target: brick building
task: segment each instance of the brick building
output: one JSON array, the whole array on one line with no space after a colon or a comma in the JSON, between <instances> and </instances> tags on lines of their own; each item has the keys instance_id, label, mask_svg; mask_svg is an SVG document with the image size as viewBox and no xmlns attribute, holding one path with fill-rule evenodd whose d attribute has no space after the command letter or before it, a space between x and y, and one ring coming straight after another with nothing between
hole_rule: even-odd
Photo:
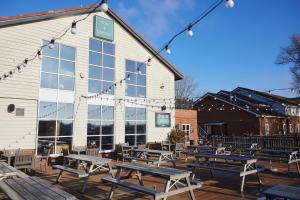
<instances>
[{"instance_id":1,"label":"brick building","mask_svg":"<svg viewBox=\"0 0 300 200\"><path fill-rule=\"evenodd\" d=\"M239 87L230 92L221 90L219 93L208 93L196 101L194 107L197 111L197 116L200 135L207 135L216 134L228 136L238 135L236 136L254 135L291 134L300 132L300 110L297 99L291 99L258 91L240 87Z\"/></svg>"},{"instance_id":2,"label":"brick building","mask_svg":"<svg viewBox=\"0 0 300 200\"><path fill-rule=\"evenodd\" d=\"M175 114L175 120L176 128L178 128L182 130L186 133L186 142L189 143L192 141L195 143L197 143L198 139L198 129L197 116L197 112L198 111L194 110L176 109Z\"/></svg>"}]
</instances>

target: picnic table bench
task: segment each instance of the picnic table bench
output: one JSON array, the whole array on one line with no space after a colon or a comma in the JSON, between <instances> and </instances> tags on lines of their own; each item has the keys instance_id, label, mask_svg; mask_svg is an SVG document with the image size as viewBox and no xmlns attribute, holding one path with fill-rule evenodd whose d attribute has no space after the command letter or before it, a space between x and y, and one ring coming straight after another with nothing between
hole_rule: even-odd
<instances>
[{"instance_id":1,"label":"picnic table bench","mask_svg":"<svg viewBox=\"0 0 300 200\"><path fill-rule=\"evenodd\" d=\"M271 199L280 198L288 199L293 200L300 200L300 188L298 187L289 186L285 185L277 185L270 188L262 192L265 194L267 200Z\"/></svg>"},{"instance_id":2,"label":"picnic table bench","mask_svg":"<svg viewBox=\"0 0 300 200\"><path fill-rule=\"evenodd\" d=\"M240 191L243 192L245 180L246 175L256 174L259 185L261 185L261 182L260 177L258 173L262 171L263 170L262 168L258 168L256 164L257 163L257 159L250 157L249 157L230 155L218 154L200 153L195 155L196 160L194 163L187 165L192 168L193 173L192 176L192 180L193 178L194 180L197 169L202 168L209 169L212 177L214 176L212 171L221 171L230 173L234 173L239 175L239 177L242 177ZM201 157L205 159L205 161L200 161ZM232 162L227 162L230 161Z\"/></svg>"},{"instance_id":3,"label":"picnic table bench","mask_svg":"<svg viewBox=\"0 0 300 200\"><path fill-rule=\"evenodd\" d=\"M15 200L77 200L77 198L70 194L58 188L35 176L31 177L27 176L29 177L18 178L14 178L6 179L2 181L0 181L0 188L10 199Z\"/></svg>"},{"instance_id":4,"label":"picnic table bench","mask_svg":"<svg viewBox=\"0 0 300 200\"><path fill-rule=\"evenodd\" d=\"M84 178L85 180L82 190L82 192L84 192L87 186L89 178L89 176L94 175L97 170L103 169L107 170L112 176L114 176L112 168L110 164L111 160L112 159L103 158L95 156L83 155L69 154L71 155L64 156L64 164L62 165L54 165L53 168L61 170L56 180L57 184L60 180L62 176L64 171L65 171L77 176L79 178ZM71 161L76 162L77 166L81 166L85 169L81 170L79 168L70 167L72 166L67 166L68 161Z\"/></svg>"},{"instance_id":5,"label":"picnic table bench","mask_svg":"<svg viewBox=\"0 0 300 200\"><path fill-rule=\"evenodd\" d=\"M196 200L195 195L194 197L193 189L198 188L202 186L200 182L190 182L190 177L191 171L182 170L171 168L161 167L146 165L138 163L132 164L134 163L124 163L122 164L116 164L117 172L115 178L102 178L103 182L110 183L112 185L110 193L108 199L111 199L113 197L113 193L115 188L120 187L132 190L141 193L153 196L154 200L161 199L167 199L167 197L171 196L188 191L192 199ZM152 189L146 188L142 179L142 175L150 175L161 178L165 180L165 184L164 191L160 191ZM138 178L140 185L130 183L125 180L131 177L133 174ZM121 176L121 171L128 171L128 174L124 176Z\"/></svg>"},{"instance_id":6,"label":"picnic table bench","mask_svg":"<svg viewBox=\"0 0 300 200\"><path fill-rule=\"evenodd\" d=\"M300 158L297 157L298 151L289 150L283 149L270 149L252 148L248 148L244 150L247 151L248 151L250 155L258 159L259 160L263 160L270 161L270 163L271 165L273 160L274 161L285 162L288 166L288 174L290 174L290 165L294 163L296 163L298 173L299 172L300 172L299 166ZM271 167L272 169L272 164Z\"/></svg>"}]
</instances>

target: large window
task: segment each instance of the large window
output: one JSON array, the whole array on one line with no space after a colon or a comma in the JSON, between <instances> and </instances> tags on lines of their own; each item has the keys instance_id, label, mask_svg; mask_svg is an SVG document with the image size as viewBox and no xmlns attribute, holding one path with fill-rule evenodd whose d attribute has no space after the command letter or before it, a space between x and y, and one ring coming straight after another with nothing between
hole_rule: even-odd
<instances>
[{"instance_id":1,"label":"large window","mask_svg":"<svg viewBox=\"0 0 300 200\"><path fill-rule=\"evenodd\" d=\"M39 104L39 113L38 136L38 149L37 153L40 155L44 153L46 148L50 148L52 153L61 153L63 148L70 149L72 145L73 125L74 115L74 110L73 103L49 102L45 102L41 101Z\"/></svg>"},{"instance_id":2,"label":"large window","mask_svg":"<svg viewBox=\"0 0 300 200\"><path fill-rule=\"evenodd\" d=\"M125 140L126 144L128 142L131 146L135 146L141 144L145 144L146 142L146 132L147 134L146 125L146 108L145 108L126 107L125 112Z\"/></svg>"},{"instance_id":3,"label":"large window","mask_svg":"<svg viewBox=\"0 0 300 200\"><path fill-rule=\"evenodd\" d=\"M147 98L146 97L146 67L144 63L137 62L129 60L126 60L126 78L130 73L130 78L126 80L126 96L133 97ZM138 70L139 67L139 72Z\"/></svg>"},{"instance_id":4,"label":"large window","mask_svg":"<svg viewBox=\"0 0 300 200\"><path fill-rule=\"evenodd\" d=\"M88 105L88 114L87 135L87 144L88 148L99 148L99 150L111 150L113 149L114 139L114 107L112 106L89 105Z\"/></svg>"},{"instance_id":5,"label":"large window","mask_svg":"<svg viewBox=\"0 0 300 200\"><path fill-rule=\"evenodd\" d=\"M88 91L91 93L99 93L107 90L107 94L114 95L114 86L113 88L115 77L114 78L115 58L115 45L111 43L102 42L102 41L90 38L89 43L89 70Z\"/></svg>"},{"instance_id":6,"label":"large window","mask_svg":"<svg viewBox=\"0 0 300 200\"><path fill-rule=\"evenodd\" d=\"M53 49L45 47L42 52L43 55L41 71L41 88L59 89L61 90L74 91L75 77L75 48L56 43L55 44ZM44 45L48 44L45 40Z\"/></svg>"}]
</instances>

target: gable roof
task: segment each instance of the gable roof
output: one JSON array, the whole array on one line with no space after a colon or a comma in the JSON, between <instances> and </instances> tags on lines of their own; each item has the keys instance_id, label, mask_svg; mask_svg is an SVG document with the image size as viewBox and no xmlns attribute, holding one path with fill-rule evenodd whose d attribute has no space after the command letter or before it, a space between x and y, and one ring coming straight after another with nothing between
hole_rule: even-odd
<instances>
[{"instance_id":1,"label":"gable roof","mask_svg":"<svg viewBox=\"0 0 300 200\"><path fill-rule=\"evenodd\" d=\"M11 26L13 26L41 21L54 19L63 17L83 14L91 12L96 6L83 6L76 8L68 8L52 11L40 12L28 14L14 16L6 17L0 17L0 28ZM183 79L184 76L170 63L162 56L159 54L157 54L155 48L151 45L142 37L135 31L119 16L109 8L109 10L105 13L114 19L117 22L127 31L150 52L175 75L175 80ZM100 10L99 8L94 12L99 12Z\"/></svg>"}]
</instances>

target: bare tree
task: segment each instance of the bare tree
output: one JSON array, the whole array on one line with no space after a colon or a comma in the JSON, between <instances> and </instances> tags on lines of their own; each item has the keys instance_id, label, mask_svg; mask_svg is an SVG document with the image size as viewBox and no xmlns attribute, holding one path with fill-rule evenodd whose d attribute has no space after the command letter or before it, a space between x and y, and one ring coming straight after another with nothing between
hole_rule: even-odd
<instances>
[{"instance_id":1,"label":"bare tree","mask_svg":"<svg viewBox=\"0 0 300 200\"><path fill-rule=\"evenodd\" d=\"M291 65L290 70L293 76L293 82L294 86L299 94L300 94L300 35L294 35L289 39L291 39L291 43L289 46L280 48L282 49L278 56L276 62L276 64L283 65L288 65L292 64L292 67Z\"/></svg>"},{"instance_id":2,"label":"bare tree","mask_svg":"<svg viewBox=\"0 0 300 200\"><path fill-rule=\"evenodd\" d=\"M192 97L194 97L196 93L198 86L198 85L195 81L191 76L185 76L184 80L176 81L175 89L176 103L176 108L183 109L191 109L193 104L193 100Z\"/></svg>"}]
</instances>

